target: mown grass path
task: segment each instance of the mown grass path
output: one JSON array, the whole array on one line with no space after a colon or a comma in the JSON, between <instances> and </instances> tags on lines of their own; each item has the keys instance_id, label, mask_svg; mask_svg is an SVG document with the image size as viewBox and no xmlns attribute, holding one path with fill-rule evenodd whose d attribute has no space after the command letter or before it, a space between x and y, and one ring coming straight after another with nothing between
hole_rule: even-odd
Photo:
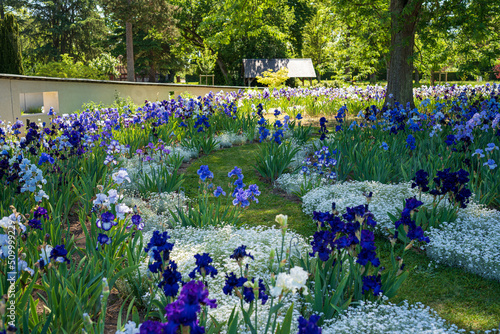
<instances>
[{"instance_id":1,"label":"mown grass path","mask_svg":"<svg viewBox=\"0 0 500 334\"><path fill-rule=\"evenodd\" d=\"M261 181L259 175L253 167L259 149L258 145L243 145L213 152L194 161L186 170L186 179L184 185L188 197L192 198L196 198L198 192L199 182L199 178L197 172L201 165L208 165L214 175L213 182L214 186L222 186L227 192L229 181L235 182L235 178L229 179L227 174L236 166L242 169L244 177L243 181L247 186L251 184L257 184L262 194L258 197L259 203L253 203L243 211L242 217L242 221L249 225L260 225L271 226L277 224L274 217L279 214L286 214L289 218L289 225L293 226L295 231L303 235L312 235L314 232L314 225L311 218L302 212L301 205L281 196L273 190L272 186Z\"/></svg>"},{"instance_id":2,"label":"mown grass path","mask_svg":"<svg viewBox=\"0 0 500 334\"><path fill-rule=\"evenodd\" d=\"M485 279L477 275L468 273L461 269L439 265L436 269L434 264L429 267L430 260L424 252L408 251L405 256L406 269L414 268L407 279L401 287L398 295L390 301L397 304L407 299L412 304L419 302L436 310L440 316L466 330L482 331L500 327L500 282ZM227 191L229 181L227 174L236 166L242 169L245 185L256 183L261 191L258 204L252 203L242 214L242 221L249 225L261 225L270 226L275 225L275 216L279 214L287 214L290 228L307 238L315 232L315 226L311 218L303 213L301 205L298 201L293 201L276 192L271 185L263 182L253 167L259 148L257 144L234 147L217 151L193 161L185 172L186 180L184 186L188 197L195 198L197 194L199 177L196 172L201 165L207 165L214 174L213 182L215 186L221 185ZM383 265L387 265L389 261L390 249L387 241L380 237L377 240L377 251Z\"/></svg>"}]
</instances>

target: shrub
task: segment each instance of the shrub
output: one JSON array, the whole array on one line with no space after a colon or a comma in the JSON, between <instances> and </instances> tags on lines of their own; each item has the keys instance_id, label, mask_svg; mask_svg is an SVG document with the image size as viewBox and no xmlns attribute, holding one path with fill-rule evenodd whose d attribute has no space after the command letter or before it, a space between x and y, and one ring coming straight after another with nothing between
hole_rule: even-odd
<instances>
[{"instance_id":1,"label":"shrub","mask_svg":"<svg viewBox=\"0 0 500 334\"><path fill-rule=\"evenodd\" d=\"M104 79L107 77L99 71L87 65L80 61L75 62L73 58L67 54L63 54L61 61L55 62L57 61L50 62L41 66L37 68L35 76L40 76L55 77L66 78L74 78L97 79Z\"/></svg>"},{"instance_id":2,"label":"shrub","mask_svg":"<svg viewBox=\"0 0 500 334\"><path fill-rule=\"evenodd\" d=\"M107 76L112 75L119 78L120 74L116 69L117 66L120 65L120 61L116 58L107 53L102 53L101 56L94 59L89 62L89 67L93 69L96 72L103 76Z\"/></svg>"},{"instance_id":3,"label":"shrub","mask_svg":"<svg viewBox=\"0 0 500 334\"><path fill-rule=\"evenodd\" d=\"M273 72L272 70L265 71L261 74L264 76L256 76L257 82L272 88L281 86L289 79L288 74L288 70L286 67L282 67L280 70L274 73Z\"/></svg>"}]
</instances>

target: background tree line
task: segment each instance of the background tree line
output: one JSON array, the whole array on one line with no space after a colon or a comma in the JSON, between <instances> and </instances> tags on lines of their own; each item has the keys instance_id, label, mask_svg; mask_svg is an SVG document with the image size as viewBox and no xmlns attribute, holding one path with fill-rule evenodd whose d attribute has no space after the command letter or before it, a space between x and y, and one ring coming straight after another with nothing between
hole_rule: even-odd
<instances>
[{"instance_id":1,"label":"background tree line","mask_svg":"<svg viewBox=\"0 0 500 334\"><path fill-rule=\"evenodd\" d=\"M398 88L423 78L432 81L434 72L444 68L455 70L459 79L470 79L480 76L486 79L494 79L493 69L500 57L500 2L495 0L455 0L435 1L413 0L315 0L97 0L0 0L0 14L12 13L19 24L19 42L22 53L24 70L28 74L39 74L47 65L69 60L87 67L96 58L102 63L113 57L123 55L131 72L153 80L158 72L162 81L180 73L198 74L200 70L196 63L208 52L215 60L215 83L220 84L243 85L243 58L312 58L316 71L321 79L364 80L388 80L390 89L400 101L410 100L407 86L405 94L401 95ZM112 56L102 56L105 52Z\"/></svg>"}]
</instances>

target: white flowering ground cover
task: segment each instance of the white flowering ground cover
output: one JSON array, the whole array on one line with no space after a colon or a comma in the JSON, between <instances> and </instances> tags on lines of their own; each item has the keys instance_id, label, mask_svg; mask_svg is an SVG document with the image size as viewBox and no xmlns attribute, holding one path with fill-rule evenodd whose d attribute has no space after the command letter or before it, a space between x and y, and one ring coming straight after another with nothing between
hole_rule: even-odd
<instances>
[{"instance_id":1,"label":"white flowering ground cover","mask_svg":"<svg viewBox=\"0 0 500 334\"><path fill-rule=\"evenodd\" d=\"M233 272L238 273L240 269L235 261L229 258L236 245L245 244L248 252L254 256L255 260L247 259L243 262L249 264L249 275L270 282L269 267L271 265L270 256L272 250L279 250L282 243L281 229L261 227L246 227L238 228L228 226L215 229L179 228L167 230L175 245L170 257L178 264L178 269L185 279L195 266L194 255L208 252L214 260L213 264L219 272L215 278L207 277L210 297L217 299L217 309L209 309L209 314L219 322L227 320L234 307L238 308L240 303L239 297L226 295L221 291L224 284L225 273ZM359 306L350 308L340 317L332 319L326 321L322 328L324 334L343 333L368 333L373 334L394 333L448 333L452 334L465 332L438 316L436 312L420 303L409 305L406 301L401 305L397 305L386 302L382 304L367 302L361 302ZM308 251L309 244L304 238L292 232L288 231L285 237L285 250L293 243L292 252L298 256ZM294 302L294 319L300 315L299 309L304 306L308 307L298 295L289 294L285 297L283 310L287 309ZM267 305L259 306L260 327L258 332L263 331L269 310L269 302ZM117 334L126 334L139 333L135 324L130 323L123 331L117 331ZM142 277L148 277L147 268L148 259L146 257L140 269ZM143 296L143 302L150 303L151 299L159 297L147 294ZM152 231L144 233L144 242L148 241L152 235ZM242 325L237 332L244 333L250 332ZM278 323L282 323L285 310L278 316ZM126 285L121 287L127 289ZM486 332L497 332L494 330Z\"/></svg>"},{"instance_id":2,"label":"white flowering ground cover","mask_svg":"<svg viewBox=\"0 0 500 334\"><path fill-rule=\"evenodd\" d=\"M219 148L225 148L230 147L234 145L239 145L245 143L247 140L247 135L245 134L237 134L233 132L226 132L216 136L216 140L217 140L219 144Z\"/></svg>"},{"instance_id":3,"label":"white flowering ground cover","mask_svg":"<svg viewBox=\"0 0 500 334\"><path fill-rule=\"evenodd\" d=\"M217 300L217 308L208 311L219 322L227 320L234 307L239 308L240 299L234 295L225 295L222 289L225 283L225 273L235 272L238 276L241 270L235 260L229 258L235 248L243 244L247 246L246 250L254 256L254 260L247 258L243 262L249 265L249 276L262 279L269 283L271 279L269 271L271 251L279 252L282 244L282 234L280 229L261 227L243 227L239 228L228 226L220 228L201 229L180 227L166 230L171 237L169 241L175 244L170 258L178 264L178 270L182 275L184 280L189 280L188 274L196 267L194 254L209 253L213 260L212 264L218 271L218 275L213 278L207 276L207 281L210 293L209 298ZM305 253L309 246L303 237L295 233L288 231L285 237L284 247L286 252L292 242L291 254L296 257L301 253ZM303 305L297 294L293 295L289 294L284 299L283 313L278 316L278 323L282 323L287 309L294 303L294 320L300 316L299 308ZM270 306L267 302L265 305L259 305L259 316L260 324L258 332L263 332ZM140 269L142 277L148 277L148 258L145 258L143 264ZM146 245L152 236L152 231L144 233L144 241ZM159 297L146 294L143 298L144 302L150 303L151 299ZM247 332L245 328L241 327L238 332L243 333ZM161 289L156 292L162 294ZM276 260L273 265L277 265Z\"/></svg>"},{"instance_id":4,"label":"white flowering ground cover","mask_svg":"<svg viewBox=\"0 0 500 334\"><path fill-rule=\"evenodd\" d=\"M437 262L446 264L452 266L462 267L466 270L484 277L490 279L500 280L500 212L496 210L490 210L472 202L467 208L460 211L456 221L452 223L445 223L438 229L432 229L428 234L431 240L427 248L427 252L428 256Z\"/></svg>"},{"instance_id":5,"label":"white flowering ground cover","mask_svg":"<svg viewBox=\"0 0 500 334\"><path fill-rule=\"evenodd\" d=\"M302 144L293 139L291 139L291 143L293 148L297 148L299 149L297 153L295 155L289 167L293 169L301 167L304 160L309 154L311 152L312 148L312 143L310 143Z\"/></svg>"},{"instance_id":6,"label":"white flowering ground cover","mask_svg":"<svg viewBox=\"0 0 500 334\"><path fill-rule=\"evenodd\" d=\"M146 201L133 192L128 192L123 199L124 204L131 208L136 207L140 213L144 223L144 232L159 230L164 230L172 227L171 221L172 219L171 211L175 212L176 208L179 207L185 209L190 199L186 197L183 193L176 192L168 193L150 193Z\"/></svg>"},{"instance_id":7,"label":"white flowering ground cover","mask_svg":"<svg viewBox=\"0 0 500 334\"><path fill-rule=\"evenodd\" d=\"M404 199L418 195L418 190L411 188L411 183L389 184L384 184L374 181L355 181L323 186L313 189L302 197L303 206L303 210L307 215L312 215L313 211L327 212L332 210L332 202L335 202L338 212L345 213L345 207L352 207L366 203L366 198L362 193L374 192L369 204L369 209L374 215L377 222L376 229L382 233L388 228L393 228L392 222L387 214L388 212L394 215L398 214L397 208L403 209L404 205ZM422 198L424 205L429 205L432 201L432 196L423 195Z\"/></svg>"},{"instance_id":8,"label":"white flowering ground cover","mask_svg":"<svg viewBox=\"0 0 500 334\"><path fill-rule=\"evenodd\" d=\"M430 242L426 247L428 256L438 263L459 267L489 279L500 280L500 216L500 212L496 210L491 210L471 201L466 209L460 209L456 221L452 223L443 222L441 227L432 229L426 234L430 238ZM366 203L364 192L373 192L373 196L369 204L369 208L378 223L376 227L380 233L386 233L386 228L392 228L393 224L387 213L398 215L397 209L403 209L403 199L418 195L418 189L411 189L411 183L385 184L373 181L354 181L319 187L308 192L302 199L304 212L309 215L314 211L331 211L332 202L336 202L336 208L341 212L346 208ZM301 179L283 175L276 183L290 188L294 186L293 180ZM433 197L424 193L421 198L425 206L430 206Z\"/></svg>"},{"instance_id":9,"label":"white flowering ground cover","mask_svg":"<svg viewBox=\"0 0 500 334\"><path fill-rule=\"evenodd\" d=\"M449 333L447 334L464 333L466 331L448 323L443 319L438 316L436 312L420 303L413 305L409 305L406 301L400 306L391 303L385 304L381 304L361 301L359 307L351 307L338 319L326 320L323 329L322 334L348 334L353 333L376 334L407 334L411 333L434 334ZM494 329L485 333L498 332Z\"/></svg>"}]
</instances>

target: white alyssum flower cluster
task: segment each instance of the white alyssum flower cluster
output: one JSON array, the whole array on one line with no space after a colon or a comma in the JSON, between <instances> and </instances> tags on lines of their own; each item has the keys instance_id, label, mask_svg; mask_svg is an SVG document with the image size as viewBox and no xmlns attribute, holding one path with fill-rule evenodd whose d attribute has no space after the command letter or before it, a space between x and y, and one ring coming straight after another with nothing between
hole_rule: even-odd
<instances>
[{"instance_id":1,"label":"white alyssum flower cluster","mask_svg":"<svg viewBox=\"0 0 500 334\"><path fill-rule=\"evenodd\" d=\"M500 212L496 210L489 210L471 200L466 209L459 209L456 221L452 223L443 222L439 228L430 229L426 234L430 238L430 242L426 247L428 256L435 261L452 266L461 267L468 271L478 274L486 278L500 280L500 251L498 247L500 243ZM319 187L308 192L302 199L304 213L311 215L313 211L331 211L332 202L336 202L336 208L340 213L345 213L345 208L365 204L366 198L363 193L374 192L368 208L374 215L377 222L376 230L386 235L388 228L393 228L394 226L387 213L392 214L399 218L398 209L404 208L404 199L414 196L419 197L417 188L411 189L411 183L385 184L373 181L354 181ZM434 197L427 194L422 194L421 199L425 206L430 207ZM288 182L293 184L293 178L289 177ZM445 205L444 201L440 204Z\"/></svg>"},{"instance_id":2,"label":"white alyssum flower cluster","mask_svg":"<svg viewBox=\"0 0 500 334\"><path fill-rule=\"evenodd\" d=\"M166 148L171 150L171 154L175 155L179 155L183 157L183 162L187 162L199 156L199 149L191 149L184 147L180 146L176 146L174 147L166 147Z\"/></svg>"},{"instance_id":3,"label":"white alyssum flower cluster","mask_svg":"<svg viewBox=\"0 0 500 334\"><path fill-rule=\"evenodd\" d=\"M489 279L494 279L500 281L500 212L496 210L491 210L475 203L470 203L467 208L459 211L456 221L452 223L443 223L440 228L431 229L428 235L431 241L426 250L429 257L434 260L452 266L461 267L466 270Z\"/></svg>"},{"instance_id":4,"label":"white alyssum flower cluster","mask_svg":"<svg viewBox=\"0 0 500 334\"><path fill-rule=\"evenodd\" d=\"M301 173L297 174L283 173L279 178L274 181L274 187L282 190L289 194L291 194L300 190L300 186L304 183L304 174Z\"/></svg>"},{"instance_id":5,"label":"white alyssum flower cluster","mask_svg":"<svg viewBox=\"0 0 500 334\"><path fill-rule=\"evenodd\" d=\"M221 148L226 148L230 147L234 145L238 145L246 143L247 139L247 135L243 133L244 134L237 134L233 132L226 132L216 136L216 140L218 141Z\"/></svg>"},{"instance_id":6,"label":"white alyssum flower cluster","mask_svg":"<svg viewBox=\"0 0 500 334\"><path fill-rule=\"evenodd\" d=\"M299 150L295 155L289 167L293 169L300 168L303 164L303 162L312 151L313 147L312 143L300 144L297 140L293 139L290 140L290 141L293 148L299 148ZM291 131L287 131L287 132L291 134Z\"/></svg>"},{"instance_id":7,"label":"white alyssum flower cluster","mask_svg":"<svg viewBox=\"0 0 500 334\"><path fill-rule=\"evenodd\" d=\"M121 158L122 164L128 172L129 182L125 182L121 184L121 188L129 191L133 191L138 190L138 184L142 178L146 175L150 177L161 172L162 168L166 168L171 174L172 169L167 158L163 157L161 161L155 153L151 161L142 161L142 157L136 155L129 159Z\"/></svg>"},{"instance_id":8,"label":"white alyssum flower cluster","mask_svg":"<svg viewBox=\"0 0 500 334\"><path fill-rule=\"evenodd\" d=\"M303 210L307 215L312 215L313 211L327 212L331 212L332 208L332 202L335 202L337 211L345 214L345 208L366 204L367 200L363 193L374 192L369 203L369 209L374 215L377 222L376 229L384 234L387 228L394 228L394 225L387 214L388 213L398 216L398 208L403 209L405 204L404 200L414 196L418 196L418 189L411 189L411 183L388 184L384 184L374 181L356 181L352 182L346 182L315 188L302 197L303 206ZM424 205L430 205L433 199L432 196L423 194L421 199Z\"/></svg>"},{"instance_id":9,"label":"white alyssum flower cluster","mask_svg":"<svg viewBox=\"0 0 500 334\"><path fill-rule=\"evenodd\" d=\"M274 183L274 187L280 189L284 191L288 194L292 194L300 191L301 187L305 182L309 183L310 180L314 184L315 184L319 175L315 173L310 173L312 174L306 176L302 173L295 174L283 173ZM328 180L324 179L319 180L320 184L324 186L328 185Z\"/></svg>"},{"instance_id":10,"label":"white alyssum flower cluster","mask_svg":"<svg viewBox=\"0 0 500 334\"><path fill-rule=\"evenodd\" d=\"M160 171L163 166L168 166L168 160L164 156L162 160L160 160L158 155L154 154L151 161L142 161L143 157L136 155L129 159L119 159L123 162L122 164L128 172L129 176L133 182L137 182L140 174L146 174L150 175L151 173Z\"/></svg>"},{"instance_id":11,"label":"white alyssum flower cluster","mask_svg":"<svg viewBox=\"0 0 500 334\"><path fill-rule=\"evenodd\" d=\"M145 200L139 195L134 192L127 192L123 199L123 203L132 208L136 207L144 222L144 227L143 232L158 230L164 230L172 227L172 216L170 212L171 211L175 213L178 207L186 211L187 203L191 200L182 193L173 192L171 193L150 193L148 198Z\"/></svg>"},{"instance_id":12,"label":"white alyssum flower cluster","mask_svg":"<svg viewBox=\"0 0 500 334\"><path fill-rule=\"evenodd\" d=\"M206 278L209 288L209 298L217 300L217 309L209 309L209 314L219 322L227 320L235 305L238 309L240 304L239 298L234 295L225 295L222 289L225 284L226 274L233 272L239 276L240 270L237 262L229 257L236 248L242 245L247 246L246 251L254 256L254 260L245 257L243 265L249 264L249 276L263 279L268 285L271 281L269 268L271 264L270 255L272 251L279 252L282 244L282 230L277 228L255 227L244 227L238 228L230 226L219 228L212 228L202 229L187 227L167 230L171 238L169 242L175 243L170 259L176 262L184 280L189 281L188 275L195 267L195 254L209 253L213 260L212 264L218 271L218 275L213 278L209 277ZM309 246L301 236L287 230L284 242L284 252L292 243L291 256L296 257L305 252ZM278 318L278 322L282 322L287 309L294 303L294 320L300 316L299 309L303 304L299 299L299 294L288 294L282 300L285 305L282 313ZM305 284L304 276L297 268L292 268L295 290L301 287ZM270 308L269 300L264 306L259 303L259 319L267 319ZM148 259L146 257L140 270L142 277L148 277L147 268ZM145 246L154 232L150 231L144 234L144 240ZM158 297L147 294L143 298L143 302L150 303L152 299ZM265 320L259 320L261 328L257 332L264 332ZM237 332L245 334L247 329L243 327ZM276 258L273 265L278 266ZM159 289L156 293L163 293ZM201 279L198 274L197 279Z\"/></svg>"},{"instance_id":13,"label":"white alyssum flower cluster","mask_svg":"<svg viewBox=\"0 0 500 334\"><path fill-rule=\"evenodd\" d=\"M424 334L445 334L463 333L466 331L459 329L454 325L450 325L444 319L440 318L434 310L419 303L409 306L406 300L401 307L391 303L385 304L379 304L371 302L365 302L361 301L359 307L351 307L342 315L337 319L326 320L322 330L323 334L361 333L366 334L408 334L413 333Z\"/></svg>"}]
</instances>

